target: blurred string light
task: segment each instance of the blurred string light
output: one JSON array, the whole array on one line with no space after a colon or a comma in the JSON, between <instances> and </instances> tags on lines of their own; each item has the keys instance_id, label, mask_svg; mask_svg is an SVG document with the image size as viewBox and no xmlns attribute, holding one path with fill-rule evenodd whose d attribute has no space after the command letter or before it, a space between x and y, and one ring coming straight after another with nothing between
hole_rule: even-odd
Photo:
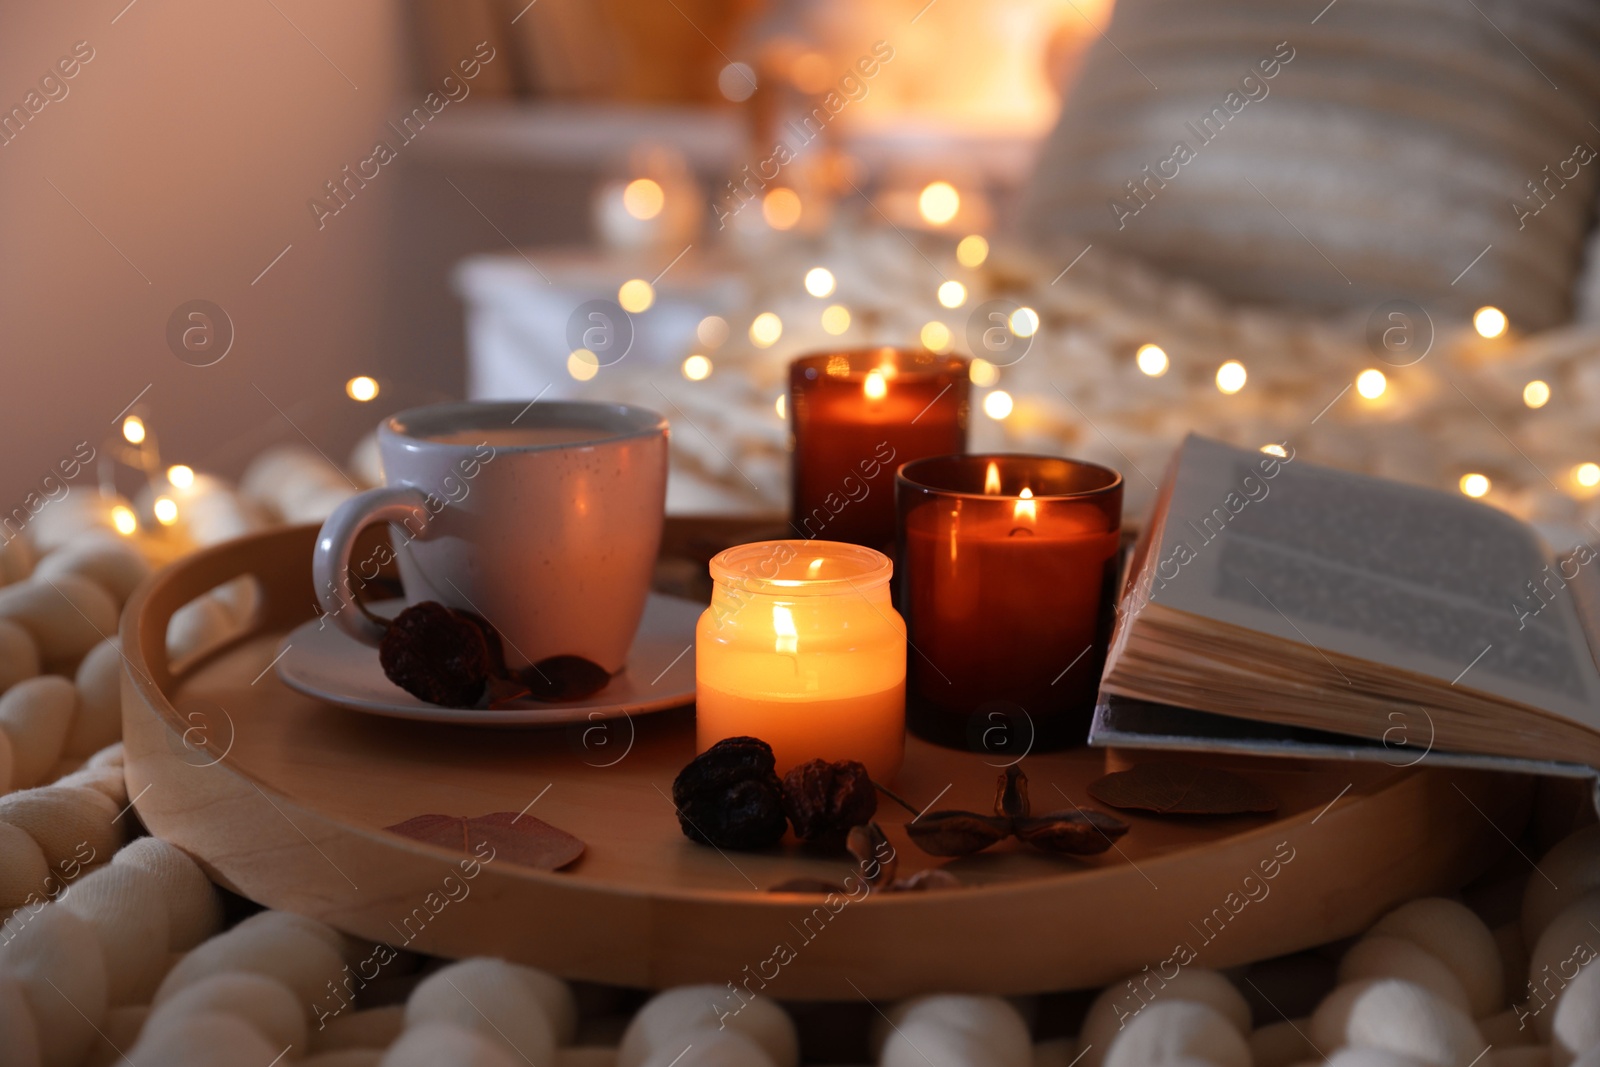
<instances>
[{"instance_id":1,"label":"blurred string light","mask_svg":"<svg viewBox=\"0 0 1600 1067\"><path fill-rule=\"evenodd\" d=\"M1000 378L1000 371L992 362L979 356L971 360L969 366L969 378L972 384L982 388L987 388L997 384Z\"/></svg>"},{"instance_id":2,"label":"blurred string light","mask_svg":"<svg viewBox=\"0 0 1600 1067\"><path fill-rule=\"evenodd\" d=\"M195 478L195 473L192 468L186 465L175 465L168 468L167 475L168 482L176 488L185 489L193 485Z\"/></svg>"},{"instance_id":3,"label":"blurred string light","mask_svg":"<svg viewBox=\"0 0 1600 1067\"><path fill-rule=\"evenodd\" d=\"M1366 399L1373 400L1380 398L1385 392L1387 387L1387 379L1381 371L1376 369L1367 369L1360 372L1355 381L1355 386L1359 394Z\"/></svg>"},{"instance_id":4,"label":"blurred string light","mask_svg":"<svg viewBox=\"0 0 1600 1067\"><path fill-rule=\"evenodd\" d=\"M630 182L625 186L623 194L623 204L629 215L640 220L654 219L664 208L664 192L658 183L648 178L639 178Z\"/></svg>"},{"instance_id":5,"label":"blurred string light","mask_svg":"<svg viewBox=\"0 0 1600 1067\"><path fill-rule=\"evenodd\" d=\"M983 402L983 409L986 415L995 420L1000 421L1005 419L1012 413L1014 406L1013 399L1009 393L1003 390L996 389L986 395Z\"/></svg>"},{"instance_id":6,"label":"blurred string light","mask_svg":"<svg viewBox=\"0 0 1600 1067\"><path fill-rule=\"evenodd\" d=\"M1282 445L1275 443L1268 443L1260 447L1260 452L1282 458L1287 458L1287 451Z\"/></svg>"},{"instance_id":7,"label":"blurred string light","mask_svg":"<svg viewBox=\"0 0 1600 1067\"><path fill-rule=\"evenodd\" d=\"M359 402L369 402L378 396L380 388L376 380L368 376L358 376L350 379L346 382L345 389L347 396Z\"/></svg>"},{"instance_id":8,"label":"blurred string light","mask_svg":"<svg viewBox=\"0 0 1600 1067\"><path fill-rule=\"evenodd\" d=\"M1038 313L1030 307L1023 306L1019 308L1012 313L1007 322L1011 333L1020 338L1026 338L1034 336L1040 326L1040 319Z\"/></svg>"},{"instance_id":9,"label":"blurred string light","mask_svg":"<svg viewBox=\"0 0 1600 1067\"><path fill-rule=\"evenodd\" d=\"M923 347L933 352L942 353L949 351L953 343L953 335L949 328L942 322L935 320L927 323L922 327L919 337Z\"/></svg>"},{"instance_id":10,"label":"blurred string light","mask_svg":"<svg viewBox=\"0 0 1600 1067\"><path fill-rule=\"evenodd\" d=\"M973 268L980 266L987 259L989 252L989 243L983 236L974 234L963 238L957 245L956 256L959 263L964 267Z\"/></svg>"},{"instance_id":11,"label":"blurred string light","mask_svg":"<svg viewBox=\"0 0 1600 1067\"><path fill-rule=\"evenodd\" d=\"M1215 380L1217 388L1226 395L1231 395L1240 391L1244 386L1247 380L1247 372L1243 364L1235 360L1231 360L1221 364L1216 373Z\"/></svg>"},{"instance_id":12,"label":"blurred string light","mask_svg":"<svg viewBox=\"0 0 1600 1067\"><path fill-rule=\"evenodd\" d=\"M918 203L920 214L925 221L933 225L943 225L951 221L960 209L960 196L956 189L948 182L940 180L929 183L920 193Z\"/></svg>"},{"instance_id":13,"label":"blurred string light","mask_svg":"<svg viewBox=\"0 0 1600 1067\"><path fill-rule=\"evenodd\" d=\"M1493 306L1480 307L1474 314L1473 323L1475 329L1482 338L1491 339L1499 337L1506 331L1508 324L1507 316L1499 309Z\"/></svg>"},{"instance_id":14,"label":"blurred string light","mask_svg":"<svg viewBox=\"0 0 1600 1067\"><path fill-rule=\"evenodd\" d=\"M1166 352L1160 346L1153 344L1145 344L1140 346L1135 355L1136 363L1140 371L1148 377L1159 377L1165 374L1171 365Z\"/></svg>"},{"instance_id":15,"label":"blurred string light","mask_svg":"<svg viewBox=\"0 0 1600 1067\"><path fill-rule=\"evenodd\" d=\"M140 445L146 440L146 428L140 417L131 415L124 419L121 427L124 438L129 444Z\"/></svg>"},{"instance_id":16,"label":"blurred string light","mask_svg":"<svg viewBox=\"0 0 1600 1067\"><path fill-rule=\"evenodd\" d=\"M1534 409L1541 408L1549 401L1551 394L1550 386L1542 380L1534 380L1527 383L1524 388L1522 394L1523 401L1527 407Z\"/></svg>"},{"instance_id":17,"label":"blurred string light","mask_svg":"<svg viewBox=\"0 0 1600 1067\"><path fill-rule=\"evenodd\" d=\"M696 334L701 343L709 348L716 348L723 344L729 336L729 326L725 319L716 315L710 315L702 319L697 326Z\"/></svg>"},{"instance_id":18,"label":"blurred string light","mask_svg":"<svg viewBox=\"0 0 1600 1067\"><path fill-rule=\"evenodd\" d=\"M1593 462L1585 462L1574 467L1572 473L1574 481L1579 485L1586 488L1592 488L1600 485L1600 465Z\"/></svg>"},{"instance_id":19,"label":"blurred string light","mask_svg":"<svg viewBox=\"0 0 1600 1067\"><path fill-rule=\"evenodd\" d=\"M570 376L579 381L588 381L595 377L599 369L599 359L591 350L580 348L573 351L567 359L567 369Z\"/></svg>"},{"instance_id":20,"label":"blurred string light","mask_svg":"<svg viewBox=\"0 0 1600 1067\"><path fill-rule=\"evenodd\" d=\"M937 291L937 299L943 307L951 309L960 307L967 298L967 289L960 281L948 280L940 284Z\"/></svg>"},{"instance_id":21,"label":"blurred string light","mask_svg":"<svg viewBox=\"0 0 1600 1067\"><path fill-rule=\"evenodd\" d=\"M777 396L774 406L777 416L781 419L787 419L787 398L786 394L781 394Z\"/></svg>"},{"instance_id":22,"label":"blurred string light","mask_svg":"<svg viewBox=\"0 0 1600 1067\"><path fill-rule=\"evenodd\" d=\"M691 354L684 361L682 365L682 373L689 381L702 381L711 374L713 367L711 360L702 354Z\"/></svg>"},{"instance_id":23,"label":"blurred string light","mask_svg":"<svg viewBox=\"0 0 1600 1067\"><path fill-rule=\"evenodd\" d=\"M763 216L768 225L777 230L784 231L791 229L799 222L802 214L802 204L798 194L791 189L779 186L767 192L762 201Z\"/></svg>"},{"instance_id":24,"label":"blurred string light","mask_svg":"<svg viewBox=\"0 0 1600 1067\"><path fill-rule=\"evenodd\" d=\"M124 536L130 536L138 529L137 517L131 508L122 504L118 504L112 507L110 515L113 526L116 532Z\"/></svg>"},{"instance_id":25,"label":"blurred string light","mask_svg":"<svg viewBox=\"0 0 1600 1067\"><path fill-rule=\"evenodd\" d=\"M641 313L647 310L653 305L655 295L651 282L636 278L624 282L618 289L618 303L624 311L631 313Z\"/></svg>"},{"instance_id":26,"label":"blurred string light","mask_svg":"<svg viewBox=\"0 0 1600 1067\"><path fill-rule=\"evenodd\" d=\"M726 65L718 72L718 87L721 94L727 99L733 102L743 102L753 95L757 87L755 72L748 63L734 62Z\"/></svg>"},{"instance_id":27,"label":"blurred string light","mask_svg":"<svg viewBox=\"0 0 1600 1067\"><path fill-rule=\"evenodd\" d=\"M1459 483L1459 487L1462 493L1473 498L1481 498L1489 492L1491 485L1490 479L1480 473L1468 473L1461 476Z\"/></svg>"},{"instance_id":28,"label":"blurred string light","mask_svg":"<svg viewBox=\"0 0 1600 1067\"><path fill-rule=\"evenodd\" d=\"M819 266L813 268L806 273L804 280L805 288L810 295L819 298L824 298L832 294L836 287L836 280L831 271L824 267Z\"/></svg>"},{"instance_id":29,"label":"blurred string light","mask_svg":"<svg viewBox=\"0 0 1600 1067\"><path fill-rule=\"evenodd\" d=\"M821 325L824 331L835 336L842 334L850 327L851 317L849 310L842 305L834 304L823 310L821 317Z\"/></svg>"},{"instance_id":30,"label":"blurred string light","mask_svg":"<svg viewBox=\"0 0 1600 1067\"><path fill-rule=\"evenodd\" d=\"M158 522L164 526L172 526L178 519L178 508L176 502L168 497L159 497L153 503L153 513Z\"/></svg>"},{"instance_id":31,"label":"blurred string light","mask_svg":"<svg viewBox=\"0 0 1600 1067\"><path fill-rule=\"evenodd\" d=\"M767 348L774 344L782 335L783 325L779 316L772 312L762 312L755 317L749 328L749 338L758 348Z\"/></svg>"}]
</instances>

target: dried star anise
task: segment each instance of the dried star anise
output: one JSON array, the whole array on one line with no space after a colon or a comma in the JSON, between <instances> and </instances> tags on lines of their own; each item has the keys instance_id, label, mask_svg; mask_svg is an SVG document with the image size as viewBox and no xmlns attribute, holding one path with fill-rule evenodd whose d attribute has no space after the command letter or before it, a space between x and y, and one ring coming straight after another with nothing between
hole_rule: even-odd
<instances>
[{"instance_id":1,"label":"dried star anise","mask_svg":"<svg viewBox=\"0 0 1600 1067\"><path fill-rule=\"evenodd\" d=\"M497 633L478 617L433 601L424 601L408 607L389 624L380 643L380 662L387 678L417 698L433 704L454 707L473 706L482 696L489 680L502 660Z\"/></svg>"},{"instance_id":2,"label":"dried star anise","mask_svg":"<svg viewBox=\"0 0 1600 1067\"><path fill-rule=\"evenodd\" d=\"M852 829L868 822L877 811L877 792L864 766L858 762L815 759L791 769L783 778L783 806L797 837L806 842L838 844Z\"/></svg>"},{"instance_id":3,"label":"dried star anise","mask_svg":"<svg viewBox=\"0 0 1600 1067\"><path fill-rule=\"evenodd\" d=\"M737 737L720 741L690 761L673 781L672 796L682 830L691 840L721 848L737 850L761 849L778 843L788 825L783 808L781 783L775 773L775 760L770 745L756 738Z\"/></svg>"},{"instance_id":4,"label":"dried star anise","mask_svg":"<svg viewBox=\"0 0 1600 1067\"><path fill-rule=\"evenodd\" d=\"M1013 764L998 779L993 816L958 810L932 812L907 824L906 830L913 841L925 851L938 856L962 856L975 853L1011 836L1041 850L1063 854L1086 855L1104 852L1130 828L1124 821L1103 812L1079 810L1054 812L1039 816L1031 816L1026 774Z\"/></svg>"}]
</instances>

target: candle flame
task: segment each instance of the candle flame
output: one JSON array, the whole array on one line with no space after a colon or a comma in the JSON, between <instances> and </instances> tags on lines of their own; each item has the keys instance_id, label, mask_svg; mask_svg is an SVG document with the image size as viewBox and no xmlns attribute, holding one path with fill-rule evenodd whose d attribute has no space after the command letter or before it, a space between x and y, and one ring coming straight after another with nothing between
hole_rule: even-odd
<instances>
[{"instance_id":1,"label":"candle flame","mask_svg":"<svg viewBox=\"0 0 1600 1067\"><path fill-rule=\"evenodd\" d=\"M776 603L773 607L773 626L776 634L775 651L780 654L796 655L798 635L790 607Z\"/></svg>"},{"instance_id":2,"label":"candle flame","mask_svg":"<svg viewBox=\"0 0 1600 1067\"><path fill-rule=\"evenodd\" d=\"M998 495L1001 490L1001 483L997 462L992 461L987 464L984 486L984 493L990 495Z\"/></svg>"},{"instance_id":3,"label":"candle flame","mask_svg":"<svg viewBox=\"0 0 1600 1067\"><path fill-rule=\"evenodd\" d=\"M819 557L813 560L808 564L807 573L807 578L817 578L824 563L824 558Z\"/></svg>"},{"instance_id":4,"label":"candle flame","mask_svg":"<svg viewBox=\"0 0 1600 1067\"><path fill-rule=\"evenodd\" d=\"M1014 520L1019 522L1026 521L1031 524L1036 522L1037 516L1037 504L1033 497L1032 489L1024 487L1021 491L1019 499L1014 504Z\"/></svg>"},{"instance_id":5,"label":"candle flame","mask_svg":"<svg viewBox=\"0 0 1600 1067\"><path fill-rule=\"evenodd\" d=\"M885 376L881 370L874 369L867 374L863 387L864 395L870 400L880 400L887 395L887 387Z\"/></svg>"}]
</instances>

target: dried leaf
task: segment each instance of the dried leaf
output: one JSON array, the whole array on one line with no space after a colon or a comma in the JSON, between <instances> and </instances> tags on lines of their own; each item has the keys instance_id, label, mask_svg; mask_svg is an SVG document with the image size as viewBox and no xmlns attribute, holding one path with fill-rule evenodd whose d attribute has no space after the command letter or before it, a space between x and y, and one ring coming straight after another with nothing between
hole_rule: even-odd
<instances>
[{"instance_id":1,"label":"dried leaf","mask_svg":"<svg viewBox=\"0 0 1600 1067\"><path fill-rule=\"evenodd\" d=\"M995 805L995 815L1007 817L1027 817L1030 813L1030 804L1027 787L1027 778L1018 765L1013 764L998 778Z\"/></svg>"},{"instance_id":2,"label":"dried leaf","mask_svg":"<svg viewBox=\"0 0 1600 1067\"><path fill-rule=\"evenodd\" d=\"M954 810L929 813L906 825L906 829L913 842L930 854L942 856L965 856L981 851L1010 835L1011 820L1002 816L987 816L972 812Z\"/></svg>"},{"instance_id":3,"label":"dried leaf","mask_svg":"<svg viewBox=\"0 0 1600 1067\"><path fill-rule=\"evenodd\" d=\"M1279 806L1278 798L1268 790L1236 774L1205 766L1173 762L1150 762L1099 778L1087 786L1089 794L1102 803L1121 809L1143 810L1166 814L1195 815L1220 815L1275 812Z\"/></svg>"},{"instance_id":4,"label":"dried leaf","mask_svg":"<svg viewBox=\"0 0 1600 1067\"><path fill-rule=\"evenodd\" d=\"M796 893L815 894L844 893L845 891L841 885L817 878L803 877L798 877L780 883L769 888L768 893Z\"/></svg>"},{"instance_id":5,"label":"dried leaf","mask_svg":"<svg viewBox=\"0 0 1600 1067\"><path fill-rule=\"evenodd\" d=\"M898 856L890 846L880 827L874 821L850 828L846 841L847 849L857 861L860 875L870 886L889 885L893 883L898 865Z\"/></svg>"},{"instance_id":6,"label":"dried leaf","mask_svg":"<svg viewBox=\"0 0 1600 1067\"><path fill-rule=\"evenodd\" d=\"M557 703L581 700L593 695L609 684L611 677L604 668L582 657L574 655L559 655L544 659L519 672L520 679L528 688L528 699L540 702Z\"/></svg>"},{"instance_id":7,"label":"dried leaf","mask_svg":"<svg viewBox=\"0 0 1600 1067\"><path fill-rule=\"evenodd\" d=\"M507 862L542 870L557 870L577 860L586 848L580 839L531 815L508 812L497 812L471 818L433 814L425 814L388 827L388 831L420 841L478 857L486 862Z\"/></svg>"},{"instance_id":8,"label":"dried leaf","mask_svg":"<svg viewBox=\"0 0 1600 1067\"><path fill-rule=\"evenodd\" d=\"M918 872L906 878L897 880L890 888L896 892L908 892L927 891L960 888L962 884L953 874L941 868L929 868Z\"/></svg>"},{"instance_id":9,"label":"dried leaf","mask_svg":"<svg viewBox=\"0 0 1600 1067\"><path fill-rule=\"evenodd\" d=\"M1106 813L1091 810L1058 811L1040 817L1014 819L1013 831L1019 839L1032 846L1046 851L1076 855L1090 855L1104 852L1129 829L1128 824Z\"/></svg>"}]
</instances>

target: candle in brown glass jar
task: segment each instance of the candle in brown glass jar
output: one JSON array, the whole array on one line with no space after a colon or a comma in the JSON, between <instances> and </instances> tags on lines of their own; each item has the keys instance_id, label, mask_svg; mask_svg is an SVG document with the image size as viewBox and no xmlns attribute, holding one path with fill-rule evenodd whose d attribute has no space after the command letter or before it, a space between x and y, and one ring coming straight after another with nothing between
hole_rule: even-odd
<instances>
[{"instance_id":1,"label":"candle in brown glass jar","mask_svg":"<svg viewBox=\"0 0 1600 1067\"><path fill-rule=\"evenodd\" d=\"M792 522L798 536L851 543L885 551L893 544L895 527L894 472L903 462L965 450L970 391L967 360L920 350L873 348L807 355L790 365L789 416L792 428Z\"/></svg>"},{"instance_id":2,"label":"candle in brown glass jar","mask_svg":"<svg viewBox=\"0 0 1600 1067\"><path fill-rule=\"evenodd\" d=\"M1013 755L1083 742L1093 710L1105 651L1120 535L1122 479L1114 470L1056 457L999 454L937 457L907 464L897 477L903 615L909 629L908 714L912 731L941 744Z\"/></svg>"}]
</instances>

